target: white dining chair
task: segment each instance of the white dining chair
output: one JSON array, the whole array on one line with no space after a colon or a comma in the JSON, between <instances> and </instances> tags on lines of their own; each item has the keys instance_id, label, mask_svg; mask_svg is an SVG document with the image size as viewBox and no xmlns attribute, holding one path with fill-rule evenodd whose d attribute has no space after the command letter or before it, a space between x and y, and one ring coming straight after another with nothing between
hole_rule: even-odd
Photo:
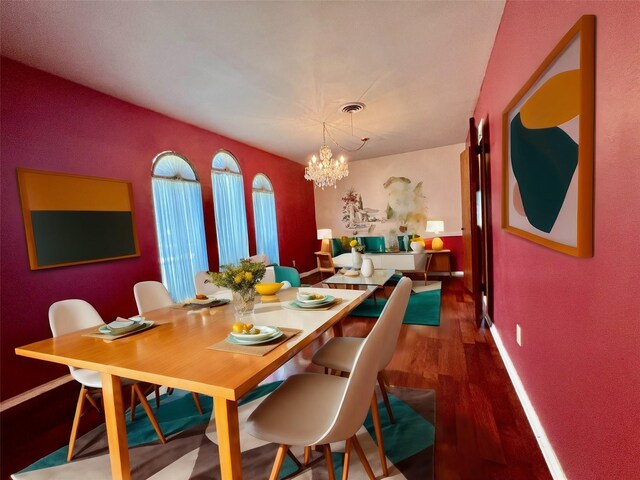
<instances>
[{"instance_id":1,"label":"white dining chair","mask_svg":"<svg viewBox=\"0 0 640 480\"><path fill-rule=\"evenodd\" d=\"M95 308L87 302L79 299L70 299L57 302L51 305L49 311L49 323L53 336L57 337L91 327L97 327L105 324ZM81 416L83 413L85 400L89 402L96 410L101 411L92 395L102 389L102 378L100 372L69 366L71 376L81 384L81 388L73 421L68 450L67 461L72 459ZM130 387L132 391L132 398L138 397L161 443L165 444L166 440L147 400L136 381L122 378L122 387ZM135 406L132 401L131 409Z\"/></svg>"},{"instance_id":2,"label":"white dining chair","mask_svg":"<svg viewBox=\"0 0 640 480\"><path fill-rule=\"evenodd\" d=\"M377 377L382 397L390 419L391 423L395 422L386 390L383 371L391 360L396 346L402 321L406 310L411 292L412 282L408 277L402 277L390 296L369 336L375 333L377 329L384 328L386 322L392 323L394 327L379 345L378 354L376 360L378 372ZM356 356L361 346L367 339L354 337L333 337L315 352L311 361L317 365L325 367L325 374L330 370L339 373L347 373L351 372ZM372 403L372 414L384 476L388 475L377 402L374 395Z\"/></svg>"},{"instance_id":3,"label":"white dining chair","mask_svg":"<svg viewBox=\"0 0 640 480\"><path fill-rule=\"evenodd\" d=\"M209 273L206 271L199 271L194 276L194 282L195 286L196 294L211 295L215 295L219 297L223 297L231 299L231 290L226 288L220 287L212 283L206 281L210 279Z\"/></svg>"},{"instance_id":4,"label":"white dining chair","mask_svg":"<svg viewBox=\"0 0 640 480\"><path fill-rule=\"evenodd\" d=\"M252 435L260 439L279 444L277 455L269 479L276 480L285 458L288 454L301 469L308 468L311 446L323 446L329 479L334 480L330 443L346 440L342 479L347 480L352 446L354 448L371 480L375 477L356 436L366 417L369 406L376 404L374 388L380 365L378 358L391 337L397 339L410 293L411 283L401 281L390 297L376 325L365 339L361 339L349 366L349 377L311 373L296 374L286 379L279 387L260 403L248 418L245 429ZM294 445L305 447L303 464L298 461L288 448ZM380 433L379 442L383 439Z\"/></svg>"},{"instance_id":5,"label":"white dining chair","mask_svg":"<svg viewBox=\"0 0 640 480\"><path fill-rule=\"evenodd\" d=\"M165 286L161 282L155 281L143 281L135 284L133 289L135 299L139 314L143 315L147 312L158 309L168 307L174 304L173 300ZM197 392L192 392L193 399L199 414L203 415L203 410ZM156 404L159 408L159 405L157 386L153 386L156 391ZM169 387L169 394L174 390Z\"/></svg>"}]
</instances>

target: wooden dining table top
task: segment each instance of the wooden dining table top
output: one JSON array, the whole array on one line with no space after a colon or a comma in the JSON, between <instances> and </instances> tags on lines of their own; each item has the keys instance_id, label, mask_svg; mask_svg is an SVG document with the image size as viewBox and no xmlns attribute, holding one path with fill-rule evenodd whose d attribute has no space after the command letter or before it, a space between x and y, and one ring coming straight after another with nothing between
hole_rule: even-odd
<instances>
[{"instance_id":1,"label":"wooden dining table top","mask_svg":"<svg viewBox=\"0 0 640 480\"><path fill-rule=\"evenodd\" d=\"M298 288L279 291L275 302L261 303L258 295L254 314L247 319L255 324L299 329L303 331L290 338L265 355L257 356L212 350L208 347L227 338L236 319L231 304L191 312L177 305L145 313L144 317L155 323L152 328L112 341L84 336L95 331L95 327L59 337L50 338L15 349L18 355L97 371L117 376L186 390L236 401L324 332L336 324L365 299L369 292L360 290L326 289L316 287L303 290L333 295L343 300L328 310L297 311L283 308L282 303L295 299Z\"/></svg>"}]
</instances>

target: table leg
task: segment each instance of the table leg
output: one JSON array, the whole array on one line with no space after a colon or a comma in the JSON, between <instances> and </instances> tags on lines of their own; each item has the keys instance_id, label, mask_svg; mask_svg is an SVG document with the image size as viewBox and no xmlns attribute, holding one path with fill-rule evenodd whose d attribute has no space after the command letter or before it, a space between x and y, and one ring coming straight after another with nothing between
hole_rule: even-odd
<instances>
[{"instance_id":1,"label":"table leg","mask_svg":"<svg viewBox=\"0 0 640 480\"><path fill-rule=\"evenodd\" d=\"M218 397L214 397L214 403L215 419L218 438L218 445L222 480L242 480L242 475L241 458L240 439L237 402Z\"/></svg>"},{"instance_id":2,"label":"table leg","mask_svg":"<svg viewBox=\"0 0 640 480\"><path fill-rule=\"evenodd\" d=\"M102 373L102 388L105 417L110 459L111 464L112 478L118 480L130 480L130 466L126 430L123 399L120 378L106 373Z\"/></svg>"}]
</instances>

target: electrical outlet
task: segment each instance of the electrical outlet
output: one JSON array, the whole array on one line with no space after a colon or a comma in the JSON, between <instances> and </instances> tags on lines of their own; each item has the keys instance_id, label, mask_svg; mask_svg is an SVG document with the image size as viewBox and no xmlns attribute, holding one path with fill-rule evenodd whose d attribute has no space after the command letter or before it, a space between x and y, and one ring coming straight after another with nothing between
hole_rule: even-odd
<instances>
[{"instance_id":1,"label":"electrical outlet","mask_svg":"<svg viewBox=\"0 0 640 480\"><path fill-rule=\"evenodd\" d=\"M521 329L520 325L518 324L516 324L516 341L519 346L522 346Z\"/></svg>"},{"instance_id":2,"label":"electrical outlet","mask_svg":"<svg viewBox=\"0 0 640 480\"><path fill-rule=\"evenodd\" d=\"M296 261L295 260L291 261L293 262L293 266L295 269L296 265Z\"/></svg>"}]
</instances>

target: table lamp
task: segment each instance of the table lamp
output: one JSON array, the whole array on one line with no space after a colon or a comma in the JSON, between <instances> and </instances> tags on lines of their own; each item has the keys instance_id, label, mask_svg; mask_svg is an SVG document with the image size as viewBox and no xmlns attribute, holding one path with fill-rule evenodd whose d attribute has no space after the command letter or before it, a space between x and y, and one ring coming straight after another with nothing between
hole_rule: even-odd
<instances>
[{"instance_id":1,"label":"table lamp","mask_svg":"<svg viewBox=\"0 0 640 480\"><path fill-rule=\"evenodd\" d=\"M444 231L444 222L437 220L433 220L431 221L427 221L426 232L433 233L436 235L432 240L432 250L438 251L443 249L443 241L437 236L439 233Z\"/></svg>"},{"instance_id":2,"label":"table lamp","mask_svg":"<svg viewBox=\"0 0 640 480\"><path fill-rule=\"evenodd\" d=\"M330 241L332 237L332 229L317 229L317 239L322 240L321 251L330 253L332 251Z\"/></svg>"}]
</instances>

